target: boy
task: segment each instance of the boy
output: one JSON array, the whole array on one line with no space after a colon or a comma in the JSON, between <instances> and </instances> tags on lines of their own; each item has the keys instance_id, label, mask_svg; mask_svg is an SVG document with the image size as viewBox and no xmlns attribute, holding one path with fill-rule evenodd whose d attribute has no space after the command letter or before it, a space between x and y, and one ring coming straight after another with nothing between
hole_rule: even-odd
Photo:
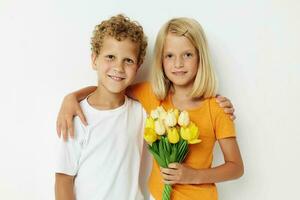
<instances>
[{"instance_id":1,"label":"boy","mask_svg":"<svg viewBox=\"0 0 300 200\"><path fill-rule=\"evenodd\" d=\"M140 65L142 64L145 54L147 43L142 27L122 15L118 15L107 20L96 26L91 40L92 50L92 61L93 69L97 71L98 79L98 85L97 89L80 103L82 109L88 122L88 126L84 126L80 121L79 117L75 117L74 122L75 137L65 142L62 139L59 150L58 162L56 170L56 176L55 191L57 200L98 200L102 199L109 200L134 199L138 200L143 199L138 182L143 140L142 135L146 114L141 104L125 96L125 90L133 81Z\"/></svg>"}]
</instances>

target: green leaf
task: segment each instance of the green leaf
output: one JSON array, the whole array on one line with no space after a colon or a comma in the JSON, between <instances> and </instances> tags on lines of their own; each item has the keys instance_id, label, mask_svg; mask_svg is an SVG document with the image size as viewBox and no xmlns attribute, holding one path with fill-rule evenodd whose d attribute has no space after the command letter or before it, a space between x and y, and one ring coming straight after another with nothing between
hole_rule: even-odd
<instances>
[{"instance_id":1,"label":"green leaf","mask_svg":"<svg viewBox=\"0 0 300 200\"><path fill-rule=\"evenodd\" d=\"M156 161L157 161L160 166L164 167L165 165L165 161L161 158L160 157L157 153L155 153L150 147L149 149L150 153L151 153Z\"/></svg>"},{"instance_id":2,"label":"green leaf","mask_svg":"<svg viewBox=\"0 0 300 200\"><path fill-rule=\"evenodd\" d=\"M182 141L179 147L179 152L182 152L185 147L187 143L188 142L184 140L183 143Z\"/></svg>"},{"instance_id":3,"label":"green leaf","mask_svg":"<svg viewBox=\"0 0 300 200\"><path fill-rule=\"evenodd\" d=\"M188 145L187 141L184 141L181 145L179 149L179 151L178 155L176 159L177 159L177 162L182 163L184 160L187 154L188 150Z\"/></svg>"},{"instance_id":4,"label":"green leaf","mask_svg":"<svg viewBox=\"0 0 300 200\"><path fill-rule=\"evenodd\" d=\"M173 144L172 148L172 152L170 156L170 163L176 162L177 153L178 149L175 144L174 146Z\"/></svg>"},{"instance_id":5,"label":"green leaf","mask_svg":"<svg viewBox=\"0 0 300 200\"><path fill-rule=\"evenodd\" d=\"M168 142L166 137L163 137L162 144L164 151L164 155L167 167L170 162L169 159L170 158L170 154L167 149L167 144Z\"/></svg>"},{"instance_id":6,"label":"green leaf","mask_svg":"<svg viewBox=\"0 0 300 200\"><path fill-rule=\"evenodd\" d=\"M165 141L168 153L171 154L171 146L170 142L169 142L167 137L166 136Z\"/></svg>"},{"instance_id":7,"label":"green leaf","mask_svg":"<svg viewBox=\"0 0 300 200\"><path fill-rule=\"evenodd\" d=\"M185 159L188 154L188 148L186 152L185 152L181 158L179 158L179 163L182 163Z\"/></svg>"},{"instance_id":8,"label":"green leaf","mask_svg":"<svg viewBox=\"0 0 300 200\"><path fill-rule=\"evenodd\" d=\"M163 164L164 165L160 165L165 168L167 167L165 156L165 152L163 146L163 141L162 138L159 142L159 154L160 158L164 161Z\"/></svg>"},{"instance_id":9,"label":"green leaf","mask_svg":"<svg viewBox=\"0 0 300 200\"><path fill-rule=\"evenodd\" d=\"M152 144L152 148L157 154L158 152L158 143L159 141L158 140L153 143Z\"/></svg>"}]
</instances>

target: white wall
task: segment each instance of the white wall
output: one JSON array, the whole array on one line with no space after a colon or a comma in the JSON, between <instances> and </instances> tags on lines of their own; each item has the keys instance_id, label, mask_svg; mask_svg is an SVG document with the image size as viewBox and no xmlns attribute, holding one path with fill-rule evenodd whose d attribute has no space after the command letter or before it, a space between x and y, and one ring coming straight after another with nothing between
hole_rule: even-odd
<instances>
[{"instance_id":1,"label":"white wall","mask_svg":"<svg viewBox=\"0 0 300 200\"><path fill-rule=\"evenodd\" d=\"M153 48L154 38L159 28L166 20L176 16L186 16L195 18L204 26L209 42L212 56L220 81L220 93L230 98L236 107L238 138L245 164L245 175L239 180L218 184L220 200L262 200L299 199L299 174L300 162L298 157L300 153L299 145L300 139L299 123L300 107L298 102L300 98L299 64L300 40L300 4L298 0L272 1L262 0L192 1L188 0L180 1L114 1L63 1L59 0L37 1L0 0L0 90L1 94L0 115L1 128L0 135L0 199L20 200L41 200L54 199L53 192L54 175L52 171L56 141L55 126L56 117L62 98L66 93L87 85L95 85L96 77L90 66L90 50L89 41L93 27L102 20L121 12L140 22L144 27L150 42L148 53L150 55ZM149 61L149 56L138 79L143 80L142 75L147 73L146 66ZM218 164L221 160L221 153L217 147L215 159Z\"/></svg>"}]
</instances>

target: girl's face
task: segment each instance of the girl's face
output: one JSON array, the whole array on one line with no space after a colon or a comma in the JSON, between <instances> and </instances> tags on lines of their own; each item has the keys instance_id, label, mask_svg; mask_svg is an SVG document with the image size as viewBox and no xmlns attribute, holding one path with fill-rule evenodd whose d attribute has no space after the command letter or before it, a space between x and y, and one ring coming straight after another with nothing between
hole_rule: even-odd
<instances>
[{"instance_id":1,"label":"girl's face","mask_svg":"<svg viewBox=\"0 0 300 200\"><path fill-rule=\"evenodd\" d=\"M175 34L169 33L166 38L164 46L163 55L163 66L165 74L169 80L173 83L174 86L178 86L192 88L193 86L194 80L196 76L198 68L199 58L196 48L192 44L185 36L176 36Z\"/></svg>"}]
</instances>

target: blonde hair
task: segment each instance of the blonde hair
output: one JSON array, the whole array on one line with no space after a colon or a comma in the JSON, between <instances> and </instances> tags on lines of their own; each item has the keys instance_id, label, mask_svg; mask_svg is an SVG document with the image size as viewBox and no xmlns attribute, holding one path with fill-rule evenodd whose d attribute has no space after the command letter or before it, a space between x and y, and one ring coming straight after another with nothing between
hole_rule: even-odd
<instances>
[{"instance_id":1,"label":"blonde hair","mask_svg":"<svg viewBox=\"0 0 300 200\"><path fill-rule=\"evenodd\" d=\"M170 33L174 34L178 36L183 36L189 39L189 40L197 50L199 60L198 69L190 96L194 98L200 97L203 98L208 98L216 96L217 82L216 78L209 56L207 41L203 30L200 24L196 20L188 18L175 18L168 21L160 30L157 36L154 51L152 67L151 81L153 90L158 99L162 100L166 98L172 85L170 81L166 76L163 70L162 56L163 54L164 45L167 35Z\"/></svg>"},{"instance_id":2,"label":"blonde hair","mask_svg":"<svg viewBox=\"0 0 300 200\"><path fill-rule=\"evenodd\" d=\"M138 64L142 64L146 53L147 43L147 39L143 31L143 28L136 21L132 21L127 17L123 15L119 14L119 15L114 16L107 20L103 21L95 27L92 38L91 39L92 52L96 54L97 57L100 53L103 43L105 36L110 36L119 41L126 40L124 39L128 38L133 42L139 45L138 48L139 48L138 63Z\"/></svg>"}]
</instances>

